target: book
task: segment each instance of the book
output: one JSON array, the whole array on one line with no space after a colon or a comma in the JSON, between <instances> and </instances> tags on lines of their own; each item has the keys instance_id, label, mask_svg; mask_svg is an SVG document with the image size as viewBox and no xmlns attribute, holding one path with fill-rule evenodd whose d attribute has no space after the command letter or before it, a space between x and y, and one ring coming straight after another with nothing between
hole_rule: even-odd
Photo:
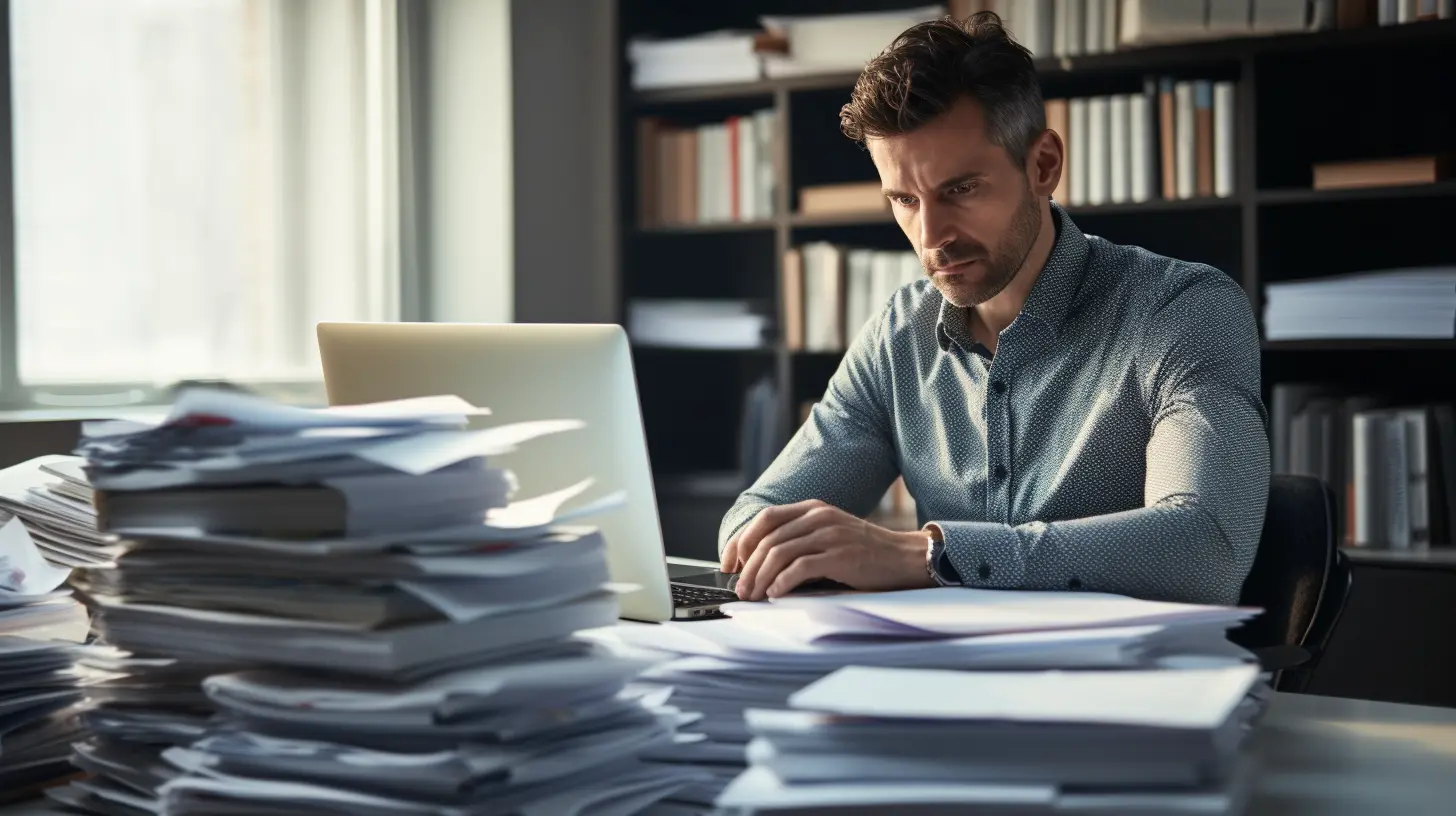
<instances>
[{"instance_id":1,"label":"book","mask_svg":"<svg viewBox=\"0 0 1456 816\"><path fill-rule=\"evenodd\" d=\"M1176 198L1189 199L1195 197L1197 189L1196 122L1194 98L1194 83L1190 81L1178 81L1174 85L1175 118L1174 135Z\"/></svg>"},{"instance_id":2,"label":"book","mask_svg":"<svg viewBox=\"0 0 1456 816\"><path fill-rule=\"evenodd\" d=\"M1220 197L1232 197L1235 189L1235 87L1232 81L1224 81L1213 84L1214 194Z\"/></svg>"},{"instance_id":3,"label":"book","mask_svg":"<svg viewBox=\"0 0 1456 816\"><path fill-rule=\"evenodd\" d=\"M803 214L820 214L889 211L890 201L884 196L879 182L837 184L806 186L799 190L799 212Z\"/></svg>"},{"instance_id":4,"label":"book","mask_svg":"<svg viewBox=\"0 0 1456 816\"><path fill-rule=\"evenodd\" d=\"M1205 80L1193 82L1195 136L1194 137L1196 166L1195 171L1195 192L1198 197L1210 197L1214 195L1214 124L1212 83Z\"/></svg>"},{"instance_id":5,"label":"book","mask_svg":"<svg viewBox=\"0 0 1456 816\"><path fill-rule=\"evenodd\" d=\"M1133 161L1130 138L1131 122L1130 95L1116 95L1109 98L1109 165L1110 183L1109 200L1113 203L1123 203L1130 200L1131 167Z\"/></svg>"},{"instance_id":6,"label":"book","mask_svg":"<svg viewBox=\"0 0 1456 816\"><path fill-rule=\"evenodd\" d=\"M1324 190L1434 183L1451 177L1453 162L1448 154L1385 159L1318 163L1313 166L1313 189Z\"/></svg>"},{"instance_id":7,"label":"book","mask_svg":"<svg viewBox=\"0 0 1456 816\"><path fill-rule=\"evenodd\" d=\"M1175 129L1176 123L1174 85L1173 79L1164 77L1158 82L1158 125L1161 189L1162 199L1171 200L1178 197L1176 184Z\"/></svg>"},{"instance_id":8,"label":"book","mask_svg":"<svg viewBox=\"0 0 1456 816\"><path fill-rule=\"evenodd\" d=\"M1071 181L1068 193L1068 199L1071 206L1081 206L1088 203L1088 194L1090 159L1088 140L1089 123L1088 110L1088 100L1084 98L1074 98L1069 101L1069 128L1071 136L1068 152L1071 169Z\"/></svg>"},{"instance_id":9,"label":"book","mask_svg":"<svg viewBox=\"0 0 1456 816\"><path fill-rule=\"evenodd\" d=\"M1131 121L1129 133L1131 160L1130 199L1135 202L1148 202L1158 195L1157 187L1159 156L1157 134L1157 81L1151 77L1145 80L1143 93L1130 96L1130 117Z\"/></svg>"},{"instance_id":10,"label":"book","mask_svg":"<svg viewBox=\"0 0 1456 816\"><path fill-rule=\"evenodd\" d=\"M797 248L790 248L784 253L781 283L781 299L783 340L787 350L798 351L805 349L804 300L804 276L802 252Z\"/></svg>"},{"instance_id":11,"label":"book","mask_svg":"<svg viewBox=\"0 0 1456 816\"><path fill-rule=\"evenodd\" d=\"M1109 203L1111 180L1110 105L1108 96L1097 96L1087 100L1088 122L1087 149L1088 169L1087 204L1096 206Z\"/></svg>"}]
</instances>

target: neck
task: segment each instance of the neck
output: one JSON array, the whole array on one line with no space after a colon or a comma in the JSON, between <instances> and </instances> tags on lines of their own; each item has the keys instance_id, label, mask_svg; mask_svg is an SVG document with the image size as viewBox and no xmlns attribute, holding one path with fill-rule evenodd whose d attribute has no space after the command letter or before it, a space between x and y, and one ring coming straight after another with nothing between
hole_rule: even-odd
<instances>
[{"instance_id":1,"label":"neck","mask_svg":"<svg viewBox=\"0 0 1456 816\"><path fill-rule=\"evenodd\" d=\"M1056 227L1050 208L1049 199L1044 198L1038 203L1041 210L1041 226L1031 248L1017 273L1006 287L994 297L974 307L976 314L992 336L997 335L1014 321L1024 305L1043 269L1055 243Z\"/></svg>"}]
</instances>

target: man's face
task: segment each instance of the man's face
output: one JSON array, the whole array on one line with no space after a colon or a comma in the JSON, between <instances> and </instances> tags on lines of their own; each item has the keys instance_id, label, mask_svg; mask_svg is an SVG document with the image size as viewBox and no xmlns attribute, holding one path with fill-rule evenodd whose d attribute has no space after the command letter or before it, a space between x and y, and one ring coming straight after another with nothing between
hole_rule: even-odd
<instances>
[{"instance_id":1,"label":"man's face","mask_svg":"<svg viewBox=\"0 0 1456 816\"><path fill-rule=\"evenodd\" d=\"M1042 224L1039 200L1033 195L1025 168L1015 165L1008 152L990 141L981 105L967 96L934 120L909 133L866 141L899 225L910 240L937 289L955 307L972 307L995 297L1014 278L1030 251Z\"/></svg>"}]
</instances>

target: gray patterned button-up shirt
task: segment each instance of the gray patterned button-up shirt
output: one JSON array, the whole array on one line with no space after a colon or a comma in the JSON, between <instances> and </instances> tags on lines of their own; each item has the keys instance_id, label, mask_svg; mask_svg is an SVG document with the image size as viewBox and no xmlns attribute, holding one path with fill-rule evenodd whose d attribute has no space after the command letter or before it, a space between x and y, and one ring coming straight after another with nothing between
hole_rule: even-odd
<instances>
[{"instance_id":1,"label":"gray patterned button-up shirt","mask_svg":"<svg viewBox=\"0 0 1456 816\"><path fill-rule=\"evenodd\" d=\"M861 517L872 510L897 474L903 474L922 524L934 522L943 530L948 560L967 587L1029 589L1082 589L1185 602L1234 603L1255 555L1267 500L1270 464L1260 386L1260 341L1251 305L1241 288L1221 271L1082 234L1064 211L1052 205L1059 232L1051 255L1017 319L1000 334L994 357L970 335L964 311L947 304L927 279L905 286L858 335L809 418L761 478L739 498L722 523L719 546L764 507L817 498Z\"/></svg>"}]
</instances>

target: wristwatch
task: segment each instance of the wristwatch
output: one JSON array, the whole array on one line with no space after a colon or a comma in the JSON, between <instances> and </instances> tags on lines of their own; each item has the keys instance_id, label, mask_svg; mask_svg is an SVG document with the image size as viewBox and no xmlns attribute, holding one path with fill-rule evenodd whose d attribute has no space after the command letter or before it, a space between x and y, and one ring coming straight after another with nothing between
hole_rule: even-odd
<instances>
[{"instance_id":1,"label":"wristwatch","mask_svg":"<svg viewBox=\"0 0 1456 816\"><path fill-rule=\"evenodd\" d=\"M961 582L952 565L947 563L944 555L945 551L945 543L932 535L928 535L926 566L928 576L939 586L960 586ZM947 572L951 573L954 577L947 576Z\"/></svg>"}]
</instances>

